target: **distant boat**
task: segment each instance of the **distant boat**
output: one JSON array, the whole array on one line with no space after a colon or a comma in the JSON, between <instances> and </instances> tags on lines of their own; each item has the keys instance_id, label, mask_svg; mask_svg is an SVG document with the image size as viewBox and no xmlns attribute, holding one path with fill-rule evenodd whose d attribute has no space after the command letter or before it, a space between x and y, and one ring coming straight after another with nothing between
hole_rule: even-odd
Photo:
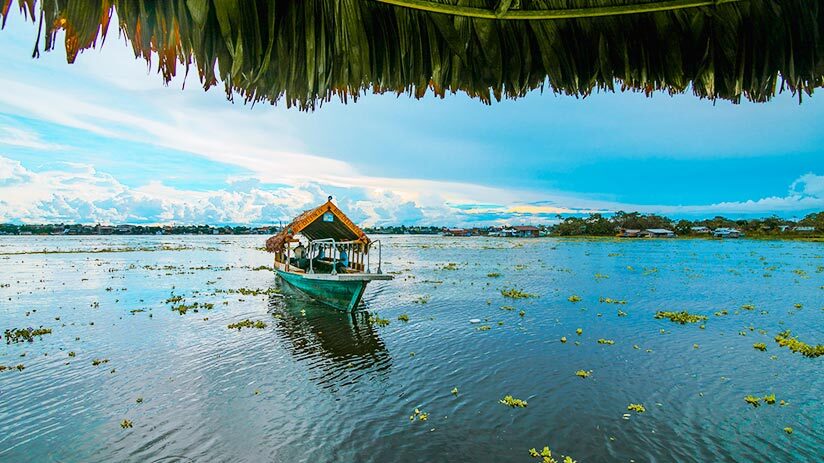
<instances>
[{"instance_id":1,"label":"distant boat","mask_svg":"<svg viewBox=\"0 0 824 463\"><path fill-rule=\"evenodd\" d=\"M275 273L287 283L323 303L337 309L351 312L359 305L368 282L378 280L391 280L393 276L383 274L381 270L381 244L379 240L373 241L338 208L332 202L330 195L327 202L316 208L303 212L277 234L267 239L266 250L275 254L274 263ZM373 273L370 253L376 247L378 252L377 267Z\"/></svg>"}]
</instances>

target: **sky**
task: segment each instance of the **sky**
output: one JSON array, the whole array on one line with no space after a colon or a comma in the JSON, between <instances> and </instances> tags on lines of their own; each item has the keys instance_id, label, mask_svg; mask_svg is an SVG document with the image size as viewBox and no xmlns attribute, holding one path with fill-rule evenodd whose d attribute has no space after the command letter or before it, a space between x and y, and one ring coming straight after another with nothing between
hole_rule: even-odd
<instances>
[{"instance_id":1,"label":"sky","mask_svg":"<svg viewBox=\"0 0 824 463\"><path fill-rule=\"evenodd\" d=\"M0 35L0 223L146 223L269 224L287 220L331 196L355 220L364 225L474 225L551 223L561 216L622 210L664 214L676 218L779 216L796 219L824 209L824 90L802 101L786 92L765 104L702 101L691 95L600 93L583 99L536 91L519 100L486 105L460 94L416 100L406 96L368 95L349 105L334 101L311 113L265 104L249 105L227 101L221 84L204 93L195 73L164 86L162 77L135 56L124 40L111 32L104 46L82 53L74 64L67 64L63 47L31 59L37 29L14 12Z\"/></svg>"}]
</instances>

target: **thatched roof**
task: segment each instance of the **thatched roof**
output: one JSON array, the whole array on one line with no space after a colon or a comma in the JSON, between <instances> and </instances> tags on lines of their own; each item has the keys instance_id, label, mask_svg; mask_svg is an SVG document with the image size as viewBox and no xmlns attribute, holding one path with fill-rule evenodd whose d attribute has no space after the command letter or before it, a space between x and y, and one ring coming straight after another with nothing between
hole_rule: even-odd
<instances>
[{"instance_id":1,"label":"thatched roof","mask_svg":"<svg viewBox=\"0 0 824 463\"><path fill-rule=\"evenodd\" d=\"M44 28L46 49L53 48L57 32L65 29L67 58L72 63L80 50L95 46L105 35L114 9L120 30L131 43L136 56L150 60L155 50L158 69L166 80L195 64L205 89L222 80L230 99L235 93L248 102L269 101L311 109L335 96L347 102L365 92L408 94L419 98L429 90L438 96L461 91L484 102L524 96L528 91L548 85L551 91L583 97L597 90L629 89L649 93L658 90L675 93L691 90L697 97L714 99L766 101L784 87L801 96L824 84L824 0L280 0L0 0L4 24L13 2Z\"/></svg>"},{"instance_id":2,"label":"thatched roof","mask_svg":"<svg viewBox=\"0 0 824 463\"><path fill-rule=\"evenodd\" d=\"M369 243L368 236L338 208L332 202L331 195L327 202L316 208L305 211L294 219L277 234L266 240L266 248L267 252L276 252L282 250L290 238L300 234L311 240L323 238L332 238L338 241L349 241L360 240L365 243ZM325 214L332 213L332 220L326 220Z\"/></svg>"}]
</instances>

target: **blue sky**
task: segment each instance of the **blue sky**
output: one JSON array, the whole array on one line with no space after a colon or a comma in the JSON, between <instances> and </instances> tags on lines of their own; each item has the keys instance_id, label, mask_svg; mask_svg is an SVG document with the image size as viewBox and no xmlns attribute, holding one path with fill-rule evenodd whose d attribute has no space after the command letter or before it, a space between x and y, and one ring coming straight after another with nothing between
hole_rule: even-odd
<instances>
[{"instance_id":1,"label":"blue sky","mask_svg":"<svg viewBox=\"0 0 824 463\"><path fill-rule=\"evenodd\" d=\"M220 86L204 93L192 72L184 91L181 78L168 86L113 33L102 49L86 51L70 66L61 48L31 60L36 29L13 14L0 39L0 222L267 223L285 220L331 195L355 218L366 224L467 224L549 222L558 214L636 210L680 217L778 215L795 218L824 208L824 133L820 130L824 107L821 94L803 101L784 93L768 104L709 102L687 95L603 93L582 99L535 92L520 100L485 105L461 95L418 100L390 95L367 95L354 104L329 103L311 114L260 103L254 107L227 101Z\"/></svg>"}]
</instances>

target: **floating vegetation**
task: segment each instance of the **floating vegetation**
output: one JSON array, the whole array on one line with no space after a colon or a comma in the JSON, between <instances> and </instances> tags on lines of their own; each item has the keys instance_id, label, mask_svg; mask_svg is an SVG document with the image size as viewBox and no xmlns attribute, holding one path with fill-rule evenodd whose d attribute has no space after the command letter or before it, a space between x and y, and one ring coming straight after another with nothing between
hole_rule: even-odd
<instances>
[{"instance_id":1,"label":"floating vegetation","mask_svg":"<svg viewBox=\"0 0 824 463\"><path fill-rule=\"evenodd\" d=\"M206 310L210 310L214 308L214 303L200 303L196 302L192 304L183 304L177 305L172 307L172 311L177 311L181 315L186 314L189 310L193 310L195 312L199 312L199 309L202 308Z\"/></svg>"},{"instance_id":2,"label":"floating vegetation","mask_svg":"<svg viewBox=\"0 0 824 463\"><path fill-rule=\"evenodd\" d=\"M598 301L602 303L617 304L623 305L627 304L627 300L617 300L609 298L600 297Z\"/></svg>"},{"instance_id":3,"label":"floating vegetation","mask_svg":"<svg viewBox=\"0 0 824 463\"><path fill-rule=\"evenodd\" d=\"M35 337L41 337L47 334L51 334L52 330L48 328L43 328L42 326L36 329L30 327L26 328L10 329L5 329L4 335L7 344L26 342L33 342Z\"/></svg>"},{"instance_id":4,"label":"floating vegetation","mask_svg":"<svg viewBox=\"0 0 824 463\"><path fill-rule=\"evenodd\" d=\"M617 316L619 317L623 317L627 316L627 313L619 309L617 312Z\"/></svg>"},{"instance_id":5,"label":"floating vegetation","mask_svg":"<svg viewBox=\"0 0 824 463\"><path fill-rule=\"evenodd\" d=\"M451 393L452 394L456 396L458 395L458 389L459 388L455 387L450 391Z\"/></svg>"},{"instance_id":6,"label":"floating vegetation","mask_svg":"<svg viewBox=\"0 0 824 463\"><path fill-rule=\"evenodd\" d=\"M730 313L726 310L720 310L722 311L717 311L713 314L718 317L729 315L727 314Z\"/></svg>"},{"instance_id":7,"label":"floating vegetation","mask_svg":"<svg viewBox=\"0 0 824 463\"><path fill-rule=\"evenodd\" d=\"M11 366L0 365L0 372L3 372L7 370L10 371L15 369L19 371L23 371L25 368L24 364L19 364L13 367Z\"/></svg>"},{"instance_id":8,"label":"floating vegetation","mask_svg":"<svg viewBox=\"0 0 824 463\"><path fill-rule=\"evenodd\" d=\"M594 276L596 280L601 279L608 279L609 277L608 275L599 273L596 273Z\"/></svg>"},{"instance_id":9,"label":"floating vegetation","mask_svg":"<svg viewBox=\"0 0 824 463\"><path fill-rule=\"evenodd\" d=\"M798 340L796 337L792 336L790 330L786 330L775 336L775 340L780 346L789 348L793 352L800 353L806 357L815 358L824 355L824 345L820 344L813 346Z\"/></svg>"},{"instance_id":10,"label":"floating vegetation","mask_svg":"<svg viewBox=\"0 0 824 463\"><path fill-rule=\"evenodd\" d=\"M691 314L686 311L677 312L663 311L658 311L655 315L655 319L660 319L667 318L674 322L681 324L691 323L695 323L700 321L707 320L707 316L701 315Z\"/></svg>"},{"instance_id":11,"label":"floating vegetation","mask_svg":"<svg viewBox=\"0 0 824 463\"><path fill-rule=\"evenodd\" d=\"M771 405L776 403L776 398L774 392L773 394L770 394L763 397L764 402Z\"/></svg>"},{"instance_id":12,"label":"floating vegetation","mask_svg":"<svg viewBox=\"0 0 824 463\"><path fill-rule=\"evenodd\" d=\"M575 372L576 376L583 378L586 378L590 376L592 372L592 370L587 371L585 370L579 370Z\"/></svg>"},{"instance_id":13,"label":"floating vegetation","mask_svg":"<svg viewBox=\"0 0 824 463\"><path fill-rule=\"evenodd\" d=\"M641 404L632 404L632 403L627 406L627 410L632 411L634 411L638 413L643 413L646 411L645 407Z\"/></svg>"},{"instance_id":14,"label":"floating vegetation","mask_svg":"<svg viewBox=\"0 0 824 463\"><path fill-rule=\"evenodd\" d=\"M413 415L410 415L410 421L415 421L416 417L419 421L427 421L428 419L429 414L427 412L423 412L416 408Z\"/></svg>"},{"instance_id":15,"label":"floating vegetation","mask_svg":"<svg viewBox=\"0 0 824 463\"><path fill-rule=\"evenodd\" d=\"M255 267L250 270L255 271L260 271L271 270L270 266L262 265L261 266Z\"/></svg>"},{"instance_id":16,"label":"floating vegetation","mask_svg":"<svg viewBox=\"0 0 824 463\"><path fill-rule=\"evenodd\" d=\"M565 456L561 455L562 460L560 462L553 457L551 451L548 446L545 446L540 453L535 448L529 449L529 455L534 458L541 458L543 463L577 463L569 456Z\"/></svg>"},{"instance_id":17,"label":"floating vegetation","mask_svg":"<svg viewBox=\"0 0 824 463\"><path fill-rule=\"evenodd\" d=\"M254 322L250 319L246 319L239 322L227 325L229 329L236 329L239 331L244 328L252 328L263 329L266 327L266 323L259 320Z\"/></svg>"},{"instance_id":18,"label":"floating vegetation","mask_svg":"<svg viewBox=\"0 0 824 463\"><path fill-rule=\"evenodd\" d=\"M459 268L458 264L453 262L449 262L441 267L440 269L443 270L451 271L458 270Z\"/></svg>"},{"instance_id":19,"label":"floating vegetation","mask_svg":"<svg viewBox=\"0 0 824 463\"><path fill-rule=\"evenodd\" d=\"M755 309L755 306L752 304L746 304L741 306L741 308L745 310L749 310L750 311Z\"/></svg>"},{"instance_id":20,"label":"floating vegetation","mask_svg":"<svg viewBox=\"0 0 824 463\"><path fill-rule=\"evenodd\" d=\"M399 315L398 318L399 321L407 322L409 321L409 317L406 313Z\"/></svg>"},{"instance_id":21,"label":"floating vegetation","mask_svg":"<svg viewBox=\"0 0 824 463\"><path fill-rule=\"evenodd\" d=\"M137 397L135 401L138 404L144 403L143 402L144 399L141 397Z\"/></svg>"},{"instance_id":22,"label":"floating vegetation","mask_svg":"<svg viewBox=\"0 0 824 463\"><path fill-rule=\"evenodd\" d=\"M378 314L374 314L376 315L370 315L368 318L368 322L377 326L382 327L388 326L390 324L390 320L381 318Z\"/></svg>"},{"instance_id":23,"label":"floating vegetation","mask_svg":"<svg viewBox=\"0 0 824 463\"><path fill-rule=\"evenodd\" d=\"M785 433L790 434L794 433L793 432L793 428L790 427L786 427L783 429Z\"/></svg>"},{"instance_id":24,"label":"floating vegetation","mask_svg":"<svg viewBox=\"0 0 824 463\"><path fill-rule=\"evenodd\" d=\"M614 340L610 340L602 338L601 338L596 341L600 344L612 345L616 342Z\"/></svg>"},{"instance_id":25,"label":"floating vegetation","mask_svg":"<svg viewBox=\"0 0 824 463\"><path fill-rule=\"evenodd\" d=\"M512 311L514 310L514 308L513 306L505 305L500 307L501 310Z\"/></svg>"},{"instance_id":26,"label":"floating vegetation","mask_svg":"<svg viewBox=\"0 0 824 463\"><path fill-rule=\"evenodd\" d=\"M528 403L520 399L517 399L510 395L506 395L503 399L499 400L499 403L515 408L523 408L527 407Z\"/></svg>"},{"instance_id":27,"label":"floating vegetation","mask_svg":"<svg viewBox=\"0 0 824 463\"><path fill-rule=\"evenodd\" d=\"M133 426L133 422L127 419L124 419L120 424L120 425L122 429L132 428Z\"/></svg>"},{"instance_id":28,"label":"floating vegetation","mask_svg":"<svg viewBox=\"0 0 824 463\"><path fill-rule=\"evenodd\" d=\"M429 302L431 296L429 295L428 295L419 296L419 297L413 301L413 303L420 304L425 304Z\"/></svg>"},{"instance_id":29,"label":"floating vegetation","mask_svg":"<svg viewBox=\"0 0 824 463\"><path fill-rule=\"evenodd\" d=\"M576 330L576 334L580 336L583 332L582 328L577 328Z\"/></svg>"},{"instance_id":30,"label":"floating vegetation","mask_svg":"<svg viewBox=\"0 0 824 463\"><path fill-rule=\"evenodd\" d=\"M73 351L69 351L71 352L68 352L68 356L71 357L75 357L76 355L77 354Z\"/></svg>"},{"instance_id":31,"label":"floating vegetation","mask_svg":"<svg viewBox=\"0 0 824 463\"><path fill-rule=\"evenodd\" d=\"M524 317L525 316L525 312L524 310L520 310L519 315L520 317Z\"/></svg>"},{"instance_id":32,"label":"floating vegetation","mask_svg":"<svg viewBox=\"0 0 824 463\"><path fill-rule=\"evenodd\" d=\"M762 351L766 351L766 344L764 343L754 343L753 346L756 349Z\"/></svg>"},{"instance_id":33,"label":"floating vegetation","mask_svg":"<svg viewBox=\"0 0 824 463\"><path fill-rule=\"evenodd\" d=\"M102 364L105 364L109 362L109 359L98 359L96 358L92 360L92 365L94 366L98 366Z\"/></svg>"},{"instance_id":34,"label":"floating vegetation","mask_svg":"<svg viewBox=\"0 0 824 463\"><path fill-rule=\"evenodd\" d=\"M749 395L748 395L744 397L745 402L752 405L753 407L757 407L760 406L760 398L755 396Z\"/></svg>"},{"instance_id":35,"label":"floating vegetation","mask_svg":"<svg viewBox=\"0 0 824 463\"><path fill-rule=\"evenodd\" d=\"M492 272L487 274L487 277L493 278L497 278L501 276L501 274L496 272Z\"/></svg>"},{"instance_id":36,"label":"floating vegetation","mask_svg":"<svg viewBox=\"0 0 824 463\"><path fill-rule=\"evenodd\" d=\"M567 342L567 338L564 336L563 335L560 339L561 344L562 343L566 343Z\"/></svg>"},{"instance_id":37,"label":"floating vegetation","mask_svg":"<svg viewBox=\"0 0 824 463\"><path fill-rule=\"evenodd\" d=\"M524 292L515 288L509 289L502 289L501 292L502 296L515 299L530 298L537 297L537 295Z\"/></svg>"},{"instance_id":38,"label":"floating vegetation","mask_svg":"<svg viewBox=\"0 0 824 463\"><path fill-rule=\"evenodd\" d=\"M574 303L579 302L583 299L579 296L577 295L573 295L568 297L568 301Z\"/></svg>"},{"instance_id":39,"label":"floating vegetation","mask_svg":"<svg viewBox=\"0 0 824 463\"><path fill-rule=\"evenodd\" d=\"M478 331L487 331L491 330L491 326L489 325L482 325L477 328Z\"/></svg>"}]
</instances>

